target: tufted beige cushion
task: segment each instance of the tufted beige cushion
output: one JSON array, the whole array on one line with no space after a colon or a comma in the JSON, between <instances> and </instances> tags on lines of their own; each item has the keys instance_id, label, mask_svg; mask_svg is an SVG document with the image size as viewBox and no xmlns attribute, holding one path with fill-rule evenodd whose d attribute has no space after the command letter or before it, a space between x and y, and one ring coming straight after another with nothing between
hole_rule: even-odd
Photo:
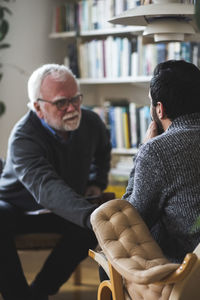
<instances>
[{"instance_id":1,"label":"tufted beige cushion","mask_svg":"<svg viewBox=\"0 0 200 300\"><path fill-rule=\"evenodd\" d=\"M125 200L120 200L116 199L104 204L94 211L91 216L91 222L99 243L108 259L114 267L125 279L125 285L131 298L135 300L143 299L148 300L168 300L173 285L154 284L158 281L165 277L176 269L179 265L170 263L164 256L161 250L152 237L147 227L133 206Z\"/></svg>"}]
</instances>

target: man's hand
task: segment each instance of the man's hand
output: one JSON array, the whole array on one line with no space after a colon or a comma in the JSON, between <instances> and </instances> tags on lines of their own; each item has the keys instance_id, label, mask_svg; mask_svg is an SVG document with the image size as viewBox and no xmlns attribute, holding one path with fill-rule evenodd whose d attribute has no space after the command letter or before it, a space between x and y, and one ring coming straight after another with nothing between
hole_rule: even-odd
<instances>
[{"instance_id":1,"label":"man's hand","mask_svg":"<svg viewBox=\"0 0 200 300\"><path fill-rule=\"evenodd\" d=\"M116 199L115 198L115 193L111 192L104 192L103 194L99 187L95 186L91 186L87 188L85 196L86 196L87 200L91 203L95 204L100 205L110 200Z\"/></svg>"},{"instance_id":2,"label":"man's hand","mask_svg":"<svg viewBox=\"0 0 200 300\"><path fill-rule=\"evenodd\" d=\"M143 143L146 143L147 142L154 137L156 137L158 134L158 130L157 125L155 121L151 121L151 122L147 130Z\"/></svg>"},{"instance_id":3,"label":"man's hand","mask_svg":"<svg viewBox=\"0 0 200 300\"><path fill-rule=\"evenodd\" d=\"M99 187L95 185L90 185L92 186L87 187L86 191L85 196L97 196L101 195L102 191L101 191L100 187Z\"/></svg>"}]
</instances>

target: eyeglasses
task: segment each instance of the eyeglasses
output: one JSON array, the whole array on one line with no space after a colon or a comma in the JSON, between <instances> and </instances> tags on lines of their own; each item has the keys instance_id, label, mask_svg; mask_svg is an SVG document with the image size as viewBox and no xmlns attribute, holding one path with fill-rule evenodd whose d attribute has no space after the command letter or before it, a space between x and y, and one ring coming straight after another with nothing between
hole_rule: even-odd
<instances>
[{"instance_id":1,"label":"eyeglasses","mask_svg":"<svg viewBox=\"0 0 200 300\"><path fill-rule=\"evenodd\" d=\"M39 98L38 97L37 101L46 102L52 105L56 106L57 109L62 111L68 108L71 103L75 108L78 108L82 102L83 96L82 94L79 94L71 98L65 98L59 99L53 102Z\"/></svg>"}]
</instances>

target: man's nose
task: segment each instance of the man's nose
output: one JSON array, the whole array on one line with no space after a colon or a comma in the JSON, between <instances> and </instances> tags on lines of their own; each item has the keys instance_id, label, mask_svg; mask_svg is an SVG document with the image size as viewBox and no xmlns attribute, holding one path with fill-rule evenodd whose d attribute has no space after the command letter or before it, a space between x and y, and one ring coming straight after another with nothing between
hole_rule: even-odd
<instances>
[{"instance_id":1,"label":"man's nose","mask_svg":"<svg viewBox=\"0 0 200 300\"><path fill-rule=\"evenodd\" d=\"M71 104L73 103L69 103L69 105L66 110L67 112L71 112L75 111L75 107Z\"/></svg>"}]
</instances>

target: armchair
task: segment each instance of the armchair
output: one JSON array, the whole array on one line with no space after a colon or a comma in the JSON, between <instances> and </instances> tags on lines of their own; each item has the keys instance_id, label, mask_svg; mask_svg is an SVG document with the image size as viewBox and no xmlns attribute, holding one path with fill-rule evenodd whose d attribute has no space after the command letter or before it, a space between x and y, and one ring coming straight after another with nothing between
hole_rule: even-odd
<instances>
[{"instance_id":1,"label":"armchair","mask_svg":"<svg viewBox=\"0 0 200 300\"><path fill-rule=\"evenodd\" d=\"M106 271L110 279L101 283L98 289L98 300L110 300L110 294L114 300L122 300L126 299L139 300L195 300L200 299L200 245L195 249L194 253L187 254L182 264L180 265L169 262L164 256L160 248L151 235L147 227L134 207L128 202L124 200L113 200L104 204L94 211L91 216L91 222L99 243L105 256L90 250L89 255L95 259Z\"/></svg>"}]
</instances>

